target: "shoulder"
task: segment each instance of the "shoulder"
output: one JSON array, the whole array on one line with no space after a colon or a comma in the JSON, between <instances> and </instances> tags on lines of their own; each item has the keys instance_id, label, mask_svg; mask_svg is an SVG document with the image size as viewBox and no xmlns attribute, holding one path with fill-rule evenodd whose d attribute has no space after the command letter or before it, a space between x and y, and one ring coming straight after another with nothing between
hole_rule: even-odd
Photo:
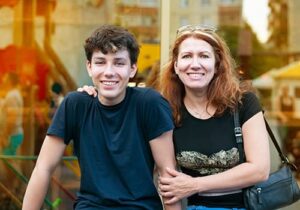
<instances>
[{"instance_id":1,"label":"shoulder","mask_svg":"<svg viewBox=\"0 0 300 210\"><path fill-rule=\"evenodd\" d=\"M89 95L85 92L72 91L68 93L64 98L64 100L77 101L85 100L89 100L94 99L92 98L94 97Z\"/></svg>"},{"instance_id":2,"label":"shoulder","mask_svg":"<svg viewBox=\"0 0 300 210\"><path fill-rule=\"evenodd\" d=\"M137 87L130 87L129 90L131 97L135 99L138 103L143 104L167 103L166 102L166 101L161 94L157 91L151 88Z\"/></svg>"},{"instance_id":3,"label":"shoulder","mask_svg":"<svg viewBox=\"0 0 300 210\"><path fill-rule=\"evenodd\" d=\"M259 102L257 95L253 92L251 91L247 91L249 92L245 92L242 97L242 102L244 103L248 103L252 102L256 103Z\"/></svg>"},{"instance_id":4,"label":"shoulder","mask_svg":"<svg viewBox=\"0 0 300 210\"><path fill-rule=\"evenodd\" d=\"M136 104L138 108L139 107L141 111L147 112L150 110L160 110L158 109L165 110L170 110L170 106L168 102L160 93L155 90L151 88L131 87L128 88L128 93L129 97L127 97L131 104Z\"/></svg>"},{"instance_id":5,"label":"shoulder","mask_svg":"<svg viewBox=\"0 0 300 210\"><path fill-rule=\"evenodd\" d=\"M259 112L263 110L262 109L259 99L254 92L247 92L243 94L242 100L242 104L239 109L239 111L241 114L241 122L243 123Z\"/></svg>"},{"instance_id":6,"label":"shoulder","mask_svg":"<svg viewBox=\"0 0 300 210\"><path fill-rule=\"evenodd\" d=\"M89 95L88 94L84 92L72 91L73 92L69 92L64 98L62 102L62 105L67 106L82 106L86 105L90 103L94 100L94 97Z\"/></svg>"},{"instance_id":7,"label":"shoulder","mask_svg":"<svg viewBox=\"0 0 300 210\"><path fill-rule=\"evenodd\" d=\"M143 88L139 87L134 87L130 88L129 86L129 90L136 96L139 97L152 98L161 97L161 94L155 90L151 88L141 87Z\"/></svg>"}]
</instances>

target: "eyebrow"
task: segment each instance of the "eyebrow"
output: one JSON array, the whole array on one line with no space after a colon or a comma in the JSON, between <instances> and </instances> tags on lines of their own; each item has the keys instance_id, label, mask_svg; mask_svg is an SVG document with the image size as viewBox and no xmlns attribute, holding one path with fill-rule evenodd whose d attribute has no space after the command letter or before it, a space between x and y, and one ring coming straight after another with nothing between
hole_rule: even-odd
<instances>
[{"instance_id":1,"label":"eyebrow","mask_svg":"<svg viewBox=\"0 0 300 210\"><path fill-rule=\"evenodd\" d=\"M104 59L104 57L93 57L94 60L97 60Z\"/></svg>"},{"instance_id":2,"label":"eyebrow","mask_svg":"<svg viewBox=\"0 0 300 210\"><path fill-rule=\"evenodd\" d=\"M127 58L123 57L118 57L114 58L114 60L127 60Z\"/></svg>"},{"instance_id":3,"label":"eyebrow","mask_svg":"<svg viewBox=\"0 0 300 210\"><path fill-rule=\"evenodd\" d=\"M125 61L128 59L124 57L116 57L112 59L115 61ZM98 57L93 57L93 60L106 60L106 58L101 56L96 56Z\"/></svg>"},{"instance_id":4,"label":"eyebrow","mask_svg":"<svg viewBox=\"0 0 300 210\"><path fill-rule=\"evenodd\" d=\"M182 51L178 54L192 53L194 52L191 51ZM200 53L206 53L213 54L213 52L205 50L204 51L200 51ZM197 53L199 53L198 51Z\"/></svg>"}]
</instances>

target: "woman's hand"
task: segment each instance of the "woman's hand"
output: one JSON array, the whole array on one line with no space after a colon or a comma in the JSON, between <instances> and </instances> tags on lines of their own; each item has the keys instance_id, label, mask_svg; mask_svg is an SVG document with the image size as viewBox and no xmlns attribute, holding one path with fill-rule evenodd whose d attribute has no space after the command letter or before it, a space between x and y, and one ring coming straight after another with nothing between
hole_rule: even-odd
<instances>
[{"instance_id":1,"label":"woman's hand","mask_svg":"<svg viewBox=\"0 0 300 210\"><path fill-rule=\"evenodd\" d=\"M171 177L159 177L158 184L159 192L164 198L164 203L167 204L172 204L182 199L188 197L197 192L197 186L194 178L185 174L172 169L167 168L166 170Z\"/></svg>"},{"instance_id":2,"label":"woman's hand","mask_svg":"<svg viewBox=\"0 0 300 210\"><path fill-rule=\"evenodd\" d=\"M91 95L95 97L97 96L97 91L95 87L94 86L90 86L84 85L84 86L77 89L77 91L82 92L86 92L90 95Z\"/></svg>"}]
</instances>

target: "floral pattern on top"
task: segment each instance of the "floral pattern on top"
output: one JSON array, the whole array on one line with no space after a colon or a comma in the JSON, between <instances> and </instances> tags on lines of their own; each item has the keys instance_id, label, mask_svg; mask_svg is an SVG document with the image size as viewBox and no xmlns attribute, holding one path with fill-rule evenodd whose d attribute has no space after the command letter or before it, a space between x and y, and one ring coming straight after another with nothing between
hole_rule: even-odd
<instances>
[{"instance_id":1,"label":"floral pattern on top","mask_svg":"<svg viewBox=\"0 0 300 210\"><path fill-rule=\"evenodd\" d=\"M226 151L222 150L209 156L203 154L195 151L183 151L179 153L176 154L176 158L179 165L180 166L190 170L192 170L198 173L202 176L205 175L210 175L222 172L227 170L239 164L239 154L238 149L234 147L234 148L231 149Z\"/></svg>"}]
</instances>

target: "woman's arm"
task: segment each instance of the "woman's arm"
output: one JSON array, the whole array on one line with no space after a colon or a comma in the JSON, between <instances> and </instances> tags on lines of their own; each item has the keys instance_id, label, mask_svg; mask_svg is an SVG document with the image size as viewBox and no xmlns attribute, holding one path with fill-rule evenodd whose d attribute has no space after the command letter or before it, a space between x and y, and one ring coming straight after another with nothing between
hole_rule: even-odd
<instances>
[{"instance_id":1,"label":"woman's arm","mask_svg":"<svg viewBox=\"0 0 300 210\"><path fill-rule=\"evenodd\" d=\"M202 177L193 178L182 173L171 170L167 171L173 178L165 178L161 177L159 180L159 186L162 196L172 198L167 201L170 203L175 202L180 199L187 197L195 193L201 193L235 191L233 190L241 189L259 182L266 180L268 177L270 169L270 164L269 145L268 136L262 112L259 112L244 123L242 127L242 130L244 142L244 148L246 156L246 162L238 165L233 168L221 173Z\"/></svg>"}]
</instances>

